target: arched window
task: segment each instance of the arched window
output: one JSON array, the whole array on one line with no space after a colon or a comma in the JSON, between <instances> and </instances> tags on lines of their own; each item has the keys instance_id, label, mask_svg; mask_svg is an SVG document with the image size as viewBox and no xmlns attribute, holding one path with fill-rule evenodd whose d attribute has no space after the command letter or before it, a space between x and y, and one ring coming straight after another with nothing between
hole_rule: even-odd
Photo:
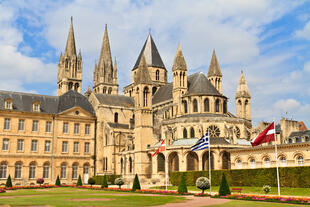
<instances>
[{"instance_id":1,"label":"arched window","mask_svg":"<svg viewBox=\"0 0 310 207\"><path fill-rule=\"evenodd\" d=\"M250 162L250 164L251 168L255 168L255 159L251 159Z\"/></svg>"},{"instance_id":2,"label":"arched window","mask_svg":"<svg viewBox=\"0 0 310 207\"><path fill-rule=\"evenodd\" d=\"M66 173L67 175L66 168L67 168L66 163L62 163L61 166L61 178L64 179L66 178Z\"/></svg>"},{"instance_id":3,"label":"arched window","mask_svg":"<svg viewBox=\"0 0 310 207\"><path fill-rule=\"evenodd\" d=\"M187 155L186 159L187 163L187 171L198 170L198 157L196 153L194 152L189 152Z\"/></svg>"},{"instance_id":4,"label":"arched window","mask_svg":"<svg viewBox=\"0 0 310 207\"><path fill-rule=\"evenodd\" d=\"M296 139L295 143L300 143L301 142L301 138L299 137L294 138Z\"/></svg>"},{"instance_id":5,"label":"arched window","mask_svg":"<svg viewBox=\"0 0 310 207\"><path fill-rule=\"evenodd\" d=\"M34 179L35 177L36 170L36 166L35 162L31 162L33 163L30 163L29 170L29 177L30 179Z\"/></svg>"},{"instance_id":6,"label":"arched window","mask_svg":"<svg viewBox=\"0 0 310 207\"><path fill-rule=\"evenodd\" d=\"M103 89L103 93L105 94L107 89L106 88L105 86Z\"/></svg>"},{"instance_id":7,"label":"arched window","mask_svg":"<svg viewBox=\"0 0 310 207\"><path fill-rule=\"evenodd\" d=\"M293 141L290 137L288 140L288 143L293 143Z\"/></svg>"},{"instance_id":8,"label":"arched window","mask_svg":"<svg viewBox=\"0 0 310 207\"><path fill-rule=\"evenodd\" d=\"M18 161L15 165L15 179L21 178L21 174L22 164L19 162Z\"/></svg>"},{"instance_id":9,"label":"arched window","mask_svg":"<svg viewBox=\"0 0 310 207\"><path fill-rule=\"evenodd\" d=\"M74 163L72 167L72 179L77 179L78 173L78 164L76 163Z\"/></svg>"},{"instance_id":10,"label":"arched window","mask_svg":"<svg viewBox=\"0 0 310 207\"><path fill-rule=\"evenodd\" d=\"M195 138L195 132L193 126L190 130L190 136L191 138Z\"/></svg>"},{"instance_id":11,"label":"arched window","mask_svg":"<svg viewBox=\"0 0 310 207\"><path fill-rule=\"evenodd\" d=\"M239 160L237 160L237 167L238 169L242 169L242 162L239 158Z\"/></svg>"},{"instance_id":12,"label":"arched window","mask_svg":"<svg viewBox=\"0 0 310 207\"><path fill-rule=\"evenodd\" d=\"M185 100L183 101L184 113L188 113L187 101Z\"/></svg>"},{"instance_id":13,"label":"arched window","mask_svg":"<svg viewBox=\"0 0 310 207\"><path fill-rule=\"evenodd\" d=\"M75 83L75 86L74 90L77 91L78 91L79 85L79 83Z\"/></svg>"},{"instance_id":14,"label":"arched window","mask_svg":"<svg viewBox=\"0 0 310 207\"><path fill-rule=\"evenodd\" d=\"M299 155L301 156L298 156L297 160L298 164L298 166L303 166L304 164L304 160L303 156Z\"/></svg>"},{"instance_id":15,"label":"arched window","mask_svg":"<svg viewBox=\"0 0 310 207\"><path fill-rule=\"evenodd\" d=\"M286 165L286 158L283 156L281 156L280 159L280 165L283 167L287 166Z\"/></svg>"},{"instance_id":16,"label":"arched window","mask_svg":"<svg viewBox=\"0 0 310 207\"><path fill-rule=\"evenodd\" d=\"M68 86L70 91L71 90L73 89L73 83L71 81Z\"/></svg>"},{"instance_id":17,"label":"arched window","mask_svg":"<svg viewBox=\"0 0 310 207\"><path fill-rule=\"evenodd\" d=\"M88 176L89 172L89 164L87 163L86 162L83 166L83 171L84 177L85 175Z\"/></svg>"},{"instance_id":18,"label":"arched window","mask_svg":"<svg viewBox=\"0 0 310 207\"><path fill-rule=\"evenodd\" d=\"M156 80L159 80L159 70L156 70Z\"/></svg>"},{"instance_id":19,"label":"arched window","mask_svg":"<svg viewBox=\"0 0 310 207\"><path fill-rule=\"evenodd\" d=\"M43 178L49 178L49 163L44 163L43 168Z\"/></svg>"},{"instance_id":20,"label":"arched window","mask_svg":"<svg viewBox=\"0 0 310 207\"><path fill-rule=\"evenodd\" d=\"M118 123L118 115L117 111L114 115L114 122L117 123Z\"/></svg>"},{"instance_id":21,"label":"arched window","mask_svg":"<svg viewBox=\"0 0 310 207\"><path fill-rule=\"evenodd\" d=\"M224 100L223 105L223 113L227 113L227 102L228 101Z\"/></svg>"},{"instance_id":22,"label":"arched window","mask_svg":"<svg viewBox=\"0 0 310 207\"><path fill-rule=\"evenodd\" d=\"M204 112L209 112L210 111L209 104L209 100L207 97L204 101Z\"/></svg>"},{"instance_id":23,"label":"arched window","mask_svg":"<svg viewBox=\"0 0 310 207\"><path fill-rule=\"evenodd\" d=\"M123 159L122 157L120 161L121 167L121 173L125 172L124 171L124 168L123 163L124 165Z\"/></svg>"},{"instance_id":24,"label":"arched window","mask_svg":"<svg viewBox=\"0 0 310 207\"><path fill-rule=\"evenodd\" d=\"M157 157L157 171L160 172L165 172L165 156L161 153L159 153Z\"/></svg>"},{"instance_id":25,"label":"arched window","mask_svg":"<svg viewBox=\"0 0 310 207\"><path fill-rule=\"evenodd\" d=\"M133 162L132 164L132 158L130 156L129 161L129 172L132 173L132 169L133 165L132 167Z\"/></svg>"},{"instance_id":26,"label":"arched window","mask_svg":"<svg viewBox=\"0 0 310 207\"><path fill-rule=\"evenodd\" d=\"M148 104L148 96L149 90L148 92L148 87L145 87L143 93L143 105L145 108Z\"/></svg>"},{"instance_id":27,"label":"arched window","mask_svg":"<svg viewBox=\"0 0 310 207\"><path fill-rule=\"evenodd\" d=\"M108 90L108 94L111 94L112 93L112 89L111 86Z\"/></svg>"},{"instance_id":28,"label":"arched window","mask_svg":"<svg viewBox=\"0 0 310 207\"><path fill-rule=\"evenodd\" d=\"M198 112L198 104L196 99L194 99L193 102L193 112Z\"/></svg>"},{"instance_id":29,"label":"arched window","mask_svg":"<svg viewBox=\"0 0 310 207\"><path fill-rule=\"evenodd\" d=\"M183 130L183 138L187 138L187 129L185 127Z\"/></svg>"},{"instance_id":30,"label":"arched window","mask_svg":"<svg viewBox=\"0 0 310 207\"><path fill-rule=\"evenodd\" d=\"M152 95L154 95L156 93L157 89L158 88L154 87L152 89Z\"/></svg>"},{"instance_id":31,"label":"arched window","mask_svg":"<svg viewBox=\"0 0 310 207\"><path fill-rule=\"evenodd\" d=\"M0 166L0 178L6 178L7 170L7 163L6 162L2 162Z\"/></svg>"},{"instance_id":32,"label":"arched window","mask_svg":"<svg viewBox=\"0 0 310 207\"><path fill-rule=\"evenodd\" d=\"M179 86L182 86L182 72L180 72L179 77Z\"/></svg>"},{"instance_id":33,"label":"arched window","mask_svg":"<svg viewBox=\"0 0 310 207\"><path fill-rule=\"evenodd\" d=\"M265 168L266 167L270 167L270 159L268 157L264 159Z\"/></svg>"},{"instance_id":34,"label":"arched window","mask_svg":"<svg viewBox=\"0 0 310 207\"><path fill-rule=\"evenodd\" d=\"M249 101L247 100L245 101L244 114L245 119L247 115L247 109Z\"/></svg>"},{"instance_id":35,"label":"arched window","mask_svg":"<svg viewBox=\"0 0 310 207\"><path fill-rule=\"evenodd\" d=\"M215 103L215 106L216 112L220 112L220 101L218 98Z\"/></svg>"}]
</instances>

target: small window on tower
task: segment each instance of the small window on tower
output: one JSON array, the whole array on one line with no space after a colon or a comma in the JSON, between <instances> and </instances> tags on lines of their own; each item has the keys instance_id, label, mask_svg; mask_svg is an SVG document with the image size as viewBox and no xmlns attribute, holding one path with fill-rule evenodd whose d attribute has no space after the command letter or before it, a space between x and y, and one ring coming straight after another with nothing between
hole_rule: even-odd
<instances>
[{"instance_id":1,"label":"small window on tower","mask_svg":"<svg viewBox=\"0 0 310 207\"><path fill-rule=\"evenodd\" d=\"M40 111L40 103L38 102L34 102L33 105L33 111L38 112Z\"/></svg>"},{"instance_id":2,"label":"small window on tower","mask_svg":"<svg viewBox=\"0 0 310 207\"><path fill-rule=\"evenodd\" d=\"M5 102L5 109L12 109L13 108L13 104L11 99L6 99Z\"/></svg>"}]
</instances>

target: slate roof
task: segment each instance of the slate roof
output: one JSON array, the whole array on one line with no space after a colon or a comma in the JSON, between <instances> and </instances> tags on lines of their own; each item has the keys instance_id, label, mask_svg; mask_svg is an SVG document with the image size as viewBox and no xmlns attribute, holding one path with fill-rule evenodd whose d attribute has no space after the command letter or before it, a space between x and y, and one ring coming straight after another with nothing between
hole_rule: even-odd
<instances>
[{"instance_id":1,"label":"slate roof","mask_svg":"<svg viewBox=\"0 0 310 207\"><path fill-rule=\"evenodd\" d=\"M0 90L0 110L4 110L4 101L9 98L12 99L13 105L13 110L16 111L29 112L33 112L32 109L33 102L38 101L40 104L40 113L55 114L60 113L68 109L78 106L82 108L87 111L93 115L95 114L91 104L89 102L86 97L75 91L71 90L61 96L52 96L35 94L9 91L4 91Z\"/></svg>"},{"instance_id":2,"label":"slate roof","mask_svg":"<svg viewBox=\"0 0 310 207\"><path fill-rule=\"evenodd\" d=\"M288 136L291 137L298 137L296 136L300 137L305 136L310 136L310 130L304 130L302 131L297 131L293 132Z\"/></svg>"},{"instance_id":3,"label":"slate roof","mask_svg":"<svg viewBox=\"0 0 310 207\"><path fill-rule=\"evenodd\" d=\"M134 69L138 67L142 56L142 54L144 54L146 61L147 65L150 66L162 68L166 69L165 68L165 66L161 58L151 34L149 34L142 49L136 62L133 68Z\"/></svg>"},{"instance_id":4,"label":"slate roof","mask_svg":"<svg viewBox=\"0 0 310 207\"><path fill-rule=\"evenodd\" d=\"M207 95L222 96L216 89L209 81L205 75L201 72L198 72L188 76L188 90L185 95L185 96L196 95ZM172 99L172 93L173 87L172 83L169 83L164 86L160 87L154 95L152 100L153 102L151 103L155 104Z\"/></svg>"},{"instance_id":5,"label":"slate roof","mask_svg":"<svg viewBox=\"0 0 310 207\"><path fill-rule=\"evenodd\" d=\"M127 124L122 124L118 123L108 122L109 126L113 128L116 128L129 129L129 125Z\"/></svg>"},{"instance_id":6,"label":"slate roof","mask_svg":"<svg viewBox=\"0 0 310 207\"><path fill-rule=\"evenodd\" d=\"M135 104L134 99L133 97L129 97L122 95L116 95L106 94L96 93L95 95L100 103L102 104L114 106L129 107L134 107Z\"/></svg>"}]
</instances>

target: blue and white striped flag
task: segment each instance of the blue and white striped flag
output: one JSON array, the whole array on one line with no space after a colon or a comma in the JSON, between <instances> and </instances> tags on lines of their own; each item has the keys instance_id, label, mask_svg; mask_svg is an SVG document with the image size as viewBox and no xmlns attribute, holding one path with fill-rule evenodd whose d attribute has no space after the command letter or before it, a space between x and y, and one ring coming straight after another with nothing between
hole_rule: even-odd
<instances>
[{"instance_id":1,"label":"blue and white striped flag","mask_svg":"<svg viewBox=\"0 0 310 207\"><path fill-rule=\"evenodd\" d=\"M191 147L192 152L193 151L196 151L206 149L210 148L209 147L209 136L207 132L206 134L201 137L196 143L196 144Z\"/></svg>"}]
</instances>

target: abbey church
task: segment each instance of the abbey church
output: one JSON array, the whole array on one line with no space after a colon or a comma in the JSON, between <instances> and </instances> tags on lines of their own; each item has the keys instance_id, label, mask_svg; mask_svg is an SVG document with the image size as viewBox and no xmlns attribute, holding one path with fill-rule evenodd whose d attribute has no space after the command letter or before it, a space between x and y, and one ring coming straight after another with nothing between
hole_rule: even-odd
<instances>
[{"instance_id":1,"label":"abbey church","mask_svg":"<svg viewBox=\"0 0 310 207\"><path fill-rule=\"evenodd\" d=\"M88 178L97 175L111 174L122 175L129 183L137 173L143 183L161 183L167 167L169 172L178 171L206 170L210 167L214 169L232 169L266 167L275 167L275 159L280 159L283 166L310 165L310 156L308 152L310 131L305 128L301 130L297 121L283 119L277 126L277 141L280 153L278 158L276 158L272 149L274 143L269 143L259 147L251 148L250 140L266 127L268 123L262 122L257 126L252 126L251 115L251 97L244 73L241 72L234 99L236 107L236 114L232 114L227 107L228 98L223 94L222 71L214 49L208 68L198 73L188 74L189 69L182 51L180 44L176 47L176 53L172 68L166 68L151 34L148 35L140 53L133 65L131 73L132 79L130 84L124 87L122 96L119 92L117 62L112 57L107 25L105 29L99 59L94 65L93 86L88 88L82 95L82 78L83 64L81 50L77 54L72 18L64 54L60 55L58 66L57 85L57 96L52 96L6 91L0 91L0 140L1 144L0 163L0 184L4 182L10 173L14 185L34 184L37 178L44 178L46 183L54 183L58 175L63 183L76 183L80 174L85 184ZM209 130L210 133L211 156L208 155L208 150L194 152L189 149ZM166 153L153 154L165 138L166 142ZM172 83L167 80L168 73L172 74Z\"/></svg>"}]
</instances>

